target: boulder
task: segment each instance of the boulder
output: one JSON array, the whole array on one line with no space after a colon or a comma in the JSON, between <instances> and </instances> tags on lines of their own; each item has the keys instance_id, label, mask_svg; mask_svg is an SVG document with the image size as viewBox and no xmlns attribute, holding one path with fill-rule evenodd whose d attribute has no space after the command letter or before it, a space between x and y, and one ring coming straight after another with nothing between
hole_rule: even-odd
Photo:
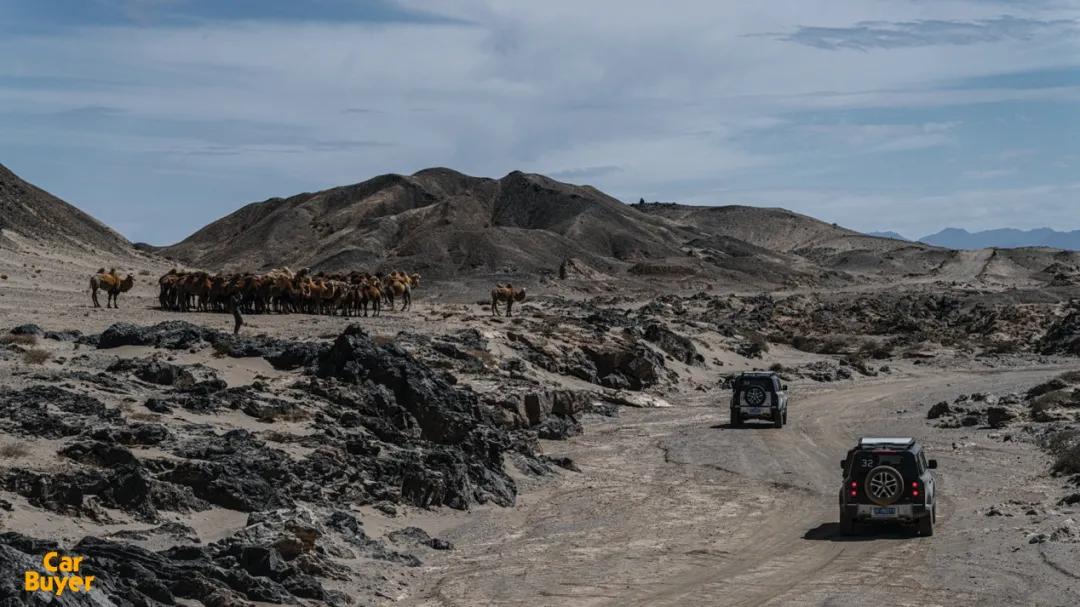
<instances>
[{"instance_id":1,"label":"boulder","mask_svg":"<svg viewBox=\"0 0 1080 607\"><path fill-rule=\"evenodd\" d=\"M644 334L645 339L655 344L662 350L677 360L688 365L703 365L705 358L698 351L692 340L669 329L658 323L653 323L646 327Z\"/></svg>"},{"instance_id":2,"label":"boulder","mask_svg":"<svg viewBox=\"0 0 1080 607\"><path fill-rule=\"evenodd\" d=\"M552 412L554 404L552 393L548 392L533 392L525 395L523 401L527 419L530 425L538 425L545 421Z\"/></svg>"},{"instance_id":3,"label":"boulder","mask_svg":"<svg viewBox=\"0 0 1080 607\"><path fill-rule=\"evenodd\" d=\"M1001 406L991 406L986 409L988 424L991 428L1002 428L1012 421L1017 417L1015 413L1009 409Z\"/></svg>"},{"instance_id":4,"label":"boulder","mask_svg":"<svg viewBox=\"0 0 1080 607\"><path fill-rule=\"evenodd\" d=\"M14 327L10 330L10 334L15 335L22 335L43 336L44 332L37 324L25 324Z\"/></svg>"},{"instance_id":5,"label":"boulder","mask_svg":"<svg viewBox=\"0 0 1080 607\"><path fill-rule=\"evenodd\" d=\"M937 419L952 412L952 411L949 405L946 401L941 401L930 408L927 414L927 419L934 420L932 419Z\"/></svg>"},{"instance_id":6,"label":"boulder","mask_svg":"<svg viewBox=\"0 0 1080 607\"><path fill-rule=\"evenodd\" d=\"M152 346L170 349L188 349L200 345L207 336L216 332L182 321L164 321L151 327L144 327L128 323L117 323L107 328L98 338L97 345L101 350L122 346Z\"/></svg>"}]
</instances>

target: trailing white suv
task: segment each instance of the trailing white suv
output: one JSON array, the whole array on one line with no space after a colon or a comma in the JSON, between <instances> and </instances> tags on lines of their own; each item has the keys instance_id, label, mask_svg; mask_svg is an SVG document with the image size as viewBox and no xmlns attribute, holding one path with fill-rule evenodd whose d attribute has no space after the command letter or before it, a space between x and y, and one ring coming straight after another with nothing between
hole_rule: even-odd
<instances>
[{"instance_id":1,"label":"trailing white suv","mask_svg":"<svg viewBox=\"0 0 1080 607\"><path fill-rule=\"evenodd\" d=\"M788 401L787 386L781 383L780 377L774 372L758 371L741 373L732 380L733 393L730 406L731 413L730 420L732 426L741 427L746 420L770 420L776 428L782 428L787 422Z\"/></svg>"}]
</instances>

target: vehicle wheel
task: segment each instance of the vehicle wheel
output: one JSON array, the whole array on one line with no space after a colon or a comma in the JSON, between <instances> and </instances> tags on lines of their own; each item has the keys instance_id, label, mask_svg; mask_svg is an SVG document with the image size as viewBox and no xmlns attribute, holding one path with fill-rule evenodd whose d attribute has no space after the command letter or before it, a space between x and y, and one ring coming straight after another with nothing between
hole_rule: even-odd
<instances>
[{"instance_id":1,"label":"vehicle wheel","mask_svg":"<svg viewBox=\"0 0 1080 607\"><path fill-rule=\"evenodd\" d=\"M934 516L932 512L920 519L918 525L918 534L924 537L929 537L934 535Z\"/></svg>"},{"instance_id":2,"label":"vehicle wheel","mask_svg":"<svg viewBox=\"0 0 1080 607\"><path fill-rule=\"evenodd\" d=\"M730 425L733 427L743 427L743 421L739 412L732 410L730 417Z\"/></svg>"},{"instance_id":3,"label":"vehicle wheel","mask_svg":"<svg viewBox=\"0 0 1080 607\"><path fill-rule=\"evenodd\" d=\"M774 416L774 428L782 428L784 424L784 419L781 413L777 412Z\"/></svg>"},{"instance_id":4,"label":"vehicle wheel","mask_svg":"<svg viewBox=\"0 0 1080 607\"><path fill-rule=\"evenodd\" d=\"M783 413L782 420L785 426L788 422L788 413L786 408Z\"/></svg>"},{"instance_id":5,"label":"vehicle wheel","mask_svg":"<svg viewBox=\"0 0 1080 607\"><path fill-rule=\"evenodd\" d=\"M839 534L844 535L852 535L854 532L854 523L851 517L847 515L842 508L839 519Z\"/></svg>"}]
</instances>

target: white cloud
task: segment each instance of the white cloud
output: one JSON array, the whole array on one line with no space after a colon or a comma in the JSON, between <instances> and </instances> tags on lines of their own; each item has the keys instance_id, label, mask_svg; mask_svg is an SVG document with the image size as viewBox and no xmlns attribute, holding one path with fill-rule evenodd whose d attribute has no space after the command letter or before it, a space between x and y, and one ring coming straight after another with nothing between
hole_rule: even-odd
<instances>
[{"instance_id":1,"label":"white cloud","mask_svg":"<svg viewBox=\"0 0 1080 607\"><path fill-rule=\"evenodd\" d=\"M845 0L823 3L760 2L755 4L691 2L405 0L408 9L444 15L467 23L355 23L211 22L182 26L84 28L0 38L0 115L15 116L0 127L0 153L20 154L46 140L81 149L158 158L153 169L163 174L213 174L217 180L244 179L247 200L292 193L266 190L282 176L304 189L356 181L384 171L409 172L435 164L493 176L518 168L589 181L627 199L650 194L667 199L719 191L742 178L796 188L794 177L822 173L820 161L840 154L870 156L949 148L965 153L962 129L955 122L919 117L870 117L827 126L801 122L801 114L847 110L913 111L963 104L1080 100L1079 86L951 87L945 85L994 73L1058 67L1080 49L1076 37L1028 35L1063 26L1068 12L1050 3L1008 7L1013 20L1003 20L1000 4L974 1L909 2ZM855 196L867 185L834 169L832 189L849 192L838 199L880 205L875 213L883 225L895 210L886 198ZM18 124L26 117L97 106L113 113L61 127ZM820 31L864 42L811 46L776 38ZM73 201L109 204L116 192L79 190ZM904 44L881 43L882 30L903 32ZM191 197L219 196L190 179ZM948 37L972 37L970 27L953 23L978 24L971 44L954 44ZM957 171L974 180L983 166L963 166ZM824 214L840 203L816 197ZM167 241L183 233L132 236ZM216 208L246 201L216 199ZM163 205L160 213L191 213Z\"/></svg>"}]
</instances>

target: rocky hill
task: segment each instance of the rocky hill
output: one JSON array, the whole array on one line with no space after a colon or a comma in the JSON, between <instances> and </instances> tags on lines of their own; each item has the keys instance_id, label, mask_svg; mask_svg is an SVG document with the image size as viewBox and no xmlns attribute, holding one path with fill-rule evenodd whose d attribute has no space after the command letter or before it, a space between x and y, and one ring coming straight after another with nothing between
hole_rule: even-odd
<instances>
[{"instance_id":1,"label":"rocky hill","mask_svg":"<svg viewBox=\"0 0 1080 607\"><path fill-rule=\"evenodd\" d=\"M133 251L132 244L119 234L84 212L20 178L4 166L0 164L0 247L19 250L27 246L47 248L57 248L114 255L124 255Z\"/></svg>"},{"instance_id":2,"label":"rocky hill","mask_svg":"<svg viewBox=\"0 0 1080 607\"><path fill-rule=\"evenodd\" d=\"M573 257L603 269L622 263L681 255L677 245L687 238L681 227L659 218L646 218L593 188L568 185L540 176L514 172L499 180L471 177L446 169L428 169L411 176L383 175L362 183L251 204L205 227L180 243L161 250L164 255L190 264L215 268L266 268L285 265L330 269L401 266L446 277L477 271L533 272L557 269L564 258Z\"/></svg>"},{"instance_id":3,"label":"rocky hill","mask_svg":"<svg viewBox=\"0 0 1080 607\"><path fill-rule=\"evenodd\" d=\"M804 268L816 268L818 272L877 281L966 283L988 286L1037 286L1049 283L1060 286L1080 283L1080 253L1036 248L959 250L918 242L861 233L783 209L740 206L701 206L666 203L633 204L635 209L718 236L737 239L794 258Z\"/></svg>"},{"instance_id":4,"label":"rocky hill","mask_svg":"<svg viewBox=\"0 0 1080 607\"><path fill-rule=\"evenodd\" d=\"M776 286L817 281L819 271L784 253L718 235L629 206L591 187L565 184L540 175L513 172L500 179L471 177L448 169L427 169L410 176L386 175L353 185L250 204L200 230L179 244L159 249L161 254L189 265L217 269L264 269L277 266L304 267L326 270L365 268L377 271L403 266L433 278L450 279L491 274L532 276L567 274L591 280L629 279L640 282L654 276L679 277L695 276Z\"/></svg>"},{"instance_id":5,"label":"rocky hill","mask_svg":"<svg viewBox=\"0 0 1080 607\"><path fill-rule=\"evenodd\" d=\"M630 285L656 289L663 282L683 281L692 289L714 284L756 289L833 286L886 281L966 283L1003 286L1080 285L1080 253L1041 248L961 250L864 234L783 209L740 206L703 206L661 203L627 205L590 186L566 184L540 175L513 172L500 179L471 177L446 168L427 169L410 176L387 174L361 183L250 204L210 224L178 244L166 247L135 247L121 235L75 207L22 179L0 164L0 246L27 258L8 269L48 257L62 266L138 265L157 268L161 261L153 251L186 265L214 270L261 270L283 266L333 270L409 268L431 279L454 280L504 278L530 282L544 277L574 279L610 290Z\"/></svg>"}]
</instances>

